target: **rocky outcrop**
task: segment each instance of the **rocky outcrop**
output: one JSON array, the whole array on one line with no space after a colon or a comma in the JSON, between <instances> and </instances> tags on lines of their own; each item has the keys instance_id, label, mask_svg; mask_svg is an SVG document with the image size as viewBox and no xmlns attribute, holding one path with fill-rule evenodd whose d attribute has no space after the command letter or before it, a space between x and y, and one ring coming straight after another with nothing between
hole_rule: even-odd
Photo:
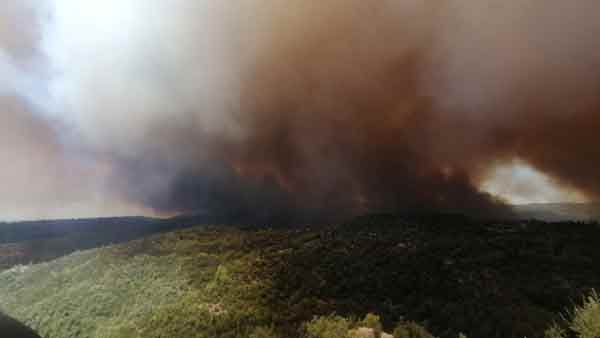
<instances>
[{"instance_id":1,"label":"rocky outcrop","mask_svg":"<svg viewBox=\"0 0 600 338\"><path fill-rule=\"evenodd\" d=\"M362 327L355 329L350 331L349 337L353 338L376 338L374 330L371 328Z\"/></svg>"},{"instance_id":2,"label":"rocky outcrop","mask_svg":"<svg viewBox=\"0 0 600 338\"><path fill-rule=\"evenodd\" d=\"M352 338L394 338L394 336L385 332L380 332L382 333L378 336L377 336L374 329L365 327L359 327L361 328L354 329L349 332L349 337Z\"/></svg>"}]
</instances>

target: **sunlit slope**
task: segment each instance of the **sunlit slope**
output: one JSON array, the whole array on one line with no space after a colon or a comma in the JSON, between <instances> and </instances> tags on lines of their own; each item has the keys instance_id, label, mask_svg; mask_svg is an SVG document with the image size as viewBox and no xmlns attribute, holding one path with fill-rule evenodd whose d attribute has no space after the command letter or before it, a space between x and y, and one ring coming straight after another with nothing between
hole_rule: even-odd
<instances>
[{"instance_id":1,"label":"sunlit slope","mask_svg":"<svg viewBox=\"0 0 600 338\"><path fill-rule=\"evenodd\" d=\"M268 322L267 311L251 301L259 299L260 283L243 283L235 270L244 268L248 261L256 258L240 249L241 236L235 231L225 233L203 232L196 231L176 233L155 237L118 246L76 253L52 262L26 267L16 267L0 274L0 307L34 327L45 337L189 337L191 333L204 332L209 336L238 329L227 326L243 321L247 324Z\"/></svg>"}]
</instances>

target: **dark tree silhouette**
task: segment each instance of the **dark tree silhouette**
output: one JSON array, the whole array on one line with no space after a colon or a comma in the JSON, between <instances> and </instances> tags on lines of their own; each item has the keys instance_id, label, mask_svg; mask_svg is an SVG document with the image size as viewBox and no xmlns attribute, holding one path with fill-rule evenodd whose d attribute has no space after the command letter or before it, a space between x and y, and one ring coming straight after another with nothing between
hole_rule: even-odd
<instances>
[{"instance_id":1,"label":"dark tree silhouette","mask_svg":"<svg viewBox=\"0 0 600 338\"><path fill-rule=\"evenodd\" d=\"M1 313L0 314L0 337L5 338L39 338L41 337L32 330L26 326L15 320Z\"/></svg>"}]
</instances>

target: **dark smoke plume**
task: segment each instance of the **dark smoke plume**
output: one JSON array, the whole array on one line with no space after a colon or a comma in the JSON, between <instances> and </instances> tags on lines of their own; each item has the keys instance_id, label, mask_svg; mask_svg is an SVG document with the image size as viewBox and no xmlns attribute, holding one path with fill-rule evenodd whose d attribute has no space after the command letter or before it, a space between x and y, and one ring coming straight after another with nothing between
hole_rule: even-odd
<instances>
[{"instance_id":1,"label":"dark smoke plume","mask_svg":"<svg viewBox=\"0 0 600 338\"><path fill-rule=\"evenodd\" d=\"M173 4L128 0L108 11L92 6L80 9L74 18L63 0L49 6L50 19L43 21L41 48L52 68L50 116L59 116L69 128L68 136L77 148L112 163L116 170L111 188L162 213L196 212L229 215L238 219L271 220L327 220L370 211L430 209L466 212L479 215L502 215L509 211L502 201L479 189L488 172L499 164L516 159L529 163L564 186L582 191L590 200L600 196L600 178L595 171L600 165L599 110L600 21L596 19L600 4L590 0L571 3L556 0L536 1L379 1L339 0L317 1L241 1L233 3L178 0Z\"/></svg>"}]
</instances>

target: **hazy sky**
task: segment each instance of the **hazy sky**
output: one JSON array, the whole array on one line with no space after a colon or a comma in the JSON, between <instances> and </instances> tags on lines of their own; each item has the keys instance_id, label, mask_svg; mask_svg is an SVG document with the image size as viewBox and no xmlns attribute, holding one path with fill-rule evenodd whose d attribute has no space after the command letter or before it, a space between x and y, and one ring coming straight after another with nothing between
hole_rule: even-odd
<instances>
[{"instance_id":1,"label":"hazy sky","mask_svg":"<svg viewBox=\"0 0 600 338\"><path fill-rule=\"evenodd\" d=\"M358 0L297 1L135 0L4 0L0 6L0 174L0 219L45 218L143 214L155 215L216 210L284 217L295 213L338 214L428 205L435 208L496 208L499 198L511 203L595 201L600 194L598 129L600 122L598 103L600 53L598 1L521 0L517 1L453 0L442 3L422 0L385 0L374 3Z\"/></svg>"}]
</instances>

